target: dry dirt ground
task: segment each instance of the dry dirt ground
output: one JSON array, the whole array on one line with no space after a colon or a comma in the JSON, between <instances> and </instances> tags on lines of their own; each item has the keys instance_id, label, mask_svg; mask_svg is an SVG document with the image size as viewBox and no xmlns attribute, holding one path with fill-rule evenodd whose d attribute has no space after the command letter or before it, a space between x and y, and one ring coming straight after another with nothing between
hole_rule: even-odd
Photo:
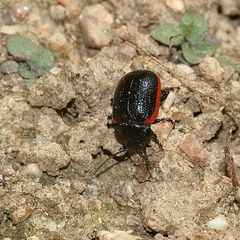
<instances>
[{"instance_id":1,"label":"dry dirt ground","mask_svg":"<svg viewBox=\"0 0 240 240\"><path fill-rule=\"evenodd\" d=\"M240 75L229 66L219 65L215 58L206 58L200 65L192 66L185 64L175 51L169 60L169 48L158 44L149 36L152 29L160 23L178 22L182 13L188 11L202 15L209 23L209 33L217 42L217 54L232 58L236 63L240 63L240 2L236 0L167 1L163 0L108 0L103 2L92 0L61 0L13 1L0 1L0 63L12 58L6 51L6 39L12 34L22 35L52 50L56 57L55 67L30 87L18 73L1 74L0 79L0 239L11 240L37 240L50 239L55 240L154 239L158 240L189 239L240 239L240 190L238 182L240 175L239 121L240 117ZM175 129L170 121L152 125L163 147L161 151L153 141L147 151L150 168L150 175L141 157L136 153L132 155L132 160L123 161L125 156L112 157L121 147L115 138L113 129L107 127L108 119L111 114L111 99L116 85L123 75L135 69L148 69L157 73L161 78L163 87L173 88L160 110L160 118L169 117L175 121ZM209 227L208 222L222 215L224 223L219 227ZM95 169L110 156L109 161L98 170L100 173L96 178Z\"/></svg>"}]
</instances>

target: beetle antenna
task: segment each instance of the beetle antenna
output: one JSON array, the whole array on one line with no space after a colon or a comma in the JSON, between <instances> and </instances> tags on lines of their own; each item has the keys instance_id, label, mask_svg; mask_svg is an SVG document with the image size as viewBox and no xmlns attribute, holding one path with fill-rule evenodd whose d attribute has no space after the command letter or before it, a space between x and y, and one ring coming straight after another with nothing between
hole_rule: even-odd
<instances>
[{"instance_id":1,"label":"beetle antenna","mask_svg":"<svg viewBox=\"0 0 240 240\"><path fill-rule=\"evenodd\" d=\"M110 159L115 157L119 154L126 151L125 149L120 149L119 151L113 154L99 165L95 170L93 174L93 175L98 176L101 174L97 174L97 173L101 167L107 163Z\"/></svg>"}]
</instances>

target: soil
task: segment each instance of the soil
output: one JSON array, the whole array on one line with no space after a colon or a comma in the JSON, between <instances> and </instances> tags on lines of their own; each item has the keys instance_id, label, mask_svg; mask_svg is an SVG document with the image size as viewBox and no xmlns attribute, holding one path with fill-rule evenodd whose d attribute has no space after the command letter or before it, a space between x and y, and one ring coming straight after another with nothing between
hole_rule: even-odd
<instances>
[{"instance_id":1,"label":"soil","mask_svg":"<svg viewBox=\"0 0 240 240\"><path fill-rule=\"evenodd\" d=\"M228 66L219 64L215 58L205 58L200 65L190 66L179 56L178 51L174 49L171 57L168 47L157 43L150 37L150 33L159 23L178 22L183 12L190 11L203 16L209 22L209 34L216 40L217 46L216 56L222 55L233 59L236 63L240 63L240 3L236 0L169 1L147 0L135 1L121 0L96 1L64 0L53 0L23 1L8 0L0 2L0 63L13 58L7 53L6 40L11 34L18 34L29 38L35 42L52 50L56 58L55 67L31 86L18 73L0 74L0 239L22 240L53 239L65 240L110 239L154 239L159 240L186 239L240 239L240 190L238 182L240 178L239 126L240 114L240 75ZM166 120L152 126L162 146L162 150L153 141L147 151L149 171L141 155L137 152L133 153L130 160L123 154L115 155L121 148L121 144L116 140L113 129L108 127L112 112L111 101L117 83L126 73L138 69L147 69L155 72L160 76L163 89L167 87L172 89L160 110L158 118L171 118L175 124ZM226 222L221 230L210 228L207 223L222 214Z\"/></svg>"}]
</instances>

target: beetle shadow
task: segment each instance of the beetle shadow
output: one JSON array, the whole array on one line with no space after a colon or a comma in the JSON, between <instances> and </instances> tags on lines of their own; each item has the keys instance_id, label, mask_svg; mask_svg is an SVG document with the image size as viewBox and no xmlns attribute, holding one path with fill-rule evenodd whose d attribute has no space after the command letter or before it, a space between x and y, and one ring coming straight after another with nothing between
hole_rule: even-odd
<instances>
[{"instance_id":1,"label":"beetle shadow","mask_svg":"<svg viewBox=\"0 0 240 240\"><path fill-rule=\"evenodd\" d=\"M120 149L119 151L114 154L112 154L109 150L101 148L102 152L105 155L109 157L104 161L95 169L94 176L97 177L101 176L103 174L115 166L116 166L121 163L129 160L132 161L132 160L131 156L134 155L128 152L128 151L124 149ZM99 170L111 159L115 160L115 163L112 164L106 168L100 171ZM122 153L123 153L124 153L123 155L119 156L117 155Z\"/></svg>"}]
</instances>

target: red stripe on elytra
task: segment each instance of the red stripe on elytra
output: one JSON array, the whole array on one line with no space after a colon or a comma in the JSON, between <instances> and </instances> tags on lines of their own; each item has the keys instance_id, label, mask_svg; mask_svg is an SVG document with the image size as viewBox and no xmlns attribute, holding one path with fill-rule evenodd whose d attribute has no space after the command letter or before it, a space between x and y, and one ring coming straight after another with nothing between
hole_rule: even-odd
<instances>
[{"instance_id":1,"label":"red stripe on elytra","mask_svg":"<svg viewBox=\"0 0 240 240\"><path fill-rule=\"evenodd\" d=\"M144 124L148 125L150 124L157 118L160 106L161 90L161 84L159 76L157 80L158 81L157 88L157 95L156 97L155 106L154 110L152 114L149 118L144 121Z\"/></svg>"}]
</instances>

